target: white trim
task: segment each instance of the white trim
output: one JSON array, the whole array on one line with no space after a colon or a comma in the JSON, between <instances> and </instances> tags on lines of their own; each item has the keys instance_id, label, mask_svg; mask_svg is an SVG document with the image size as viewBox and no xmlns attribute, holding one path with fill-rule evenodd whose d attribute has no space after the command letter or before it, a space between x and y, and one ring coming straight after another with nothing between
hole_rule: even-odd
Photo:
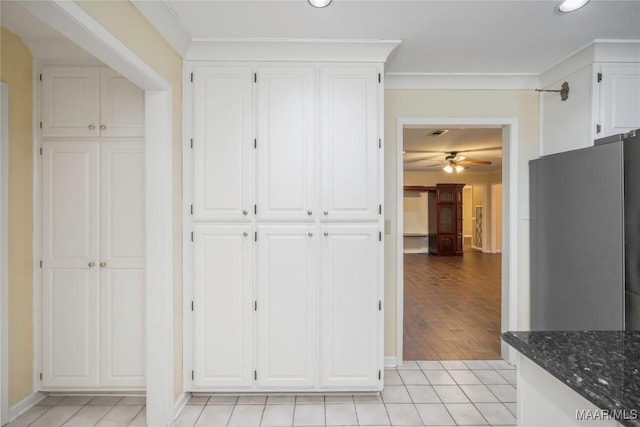
<instances>
[{"instance_id":1,"label":"white trim","mask_svg":"<svg viewBox=\"0 0 640 427\"><path fill-rule=\"evenodd\" d=\"M133 5L157 30L162 37L172 46L181 57L184 57L191 43L191 38L187 31L183 28L174 12L166 2L142 0L130 0Z\"/></svg>"},{"instance_id":2,"label":"white trim","mask_svg":"<svg viewBox=\"0 0 640 427\"><path fill-rule=\"evenodd\" d=\"M384 367L387 368L393 368L397 366L397 358L394 356L385 356L384 359Z\"/></svg>"},{"instance_id":3,"label":"white trim","mask_svg":"<svg viewBox=\"0 0 640 427\"><path fill-rule=\"evenodd\" d=\"M35 392L20 401L14 405L9 409L9 422L11 422L41 401L47 397L47 393L39 392Z\"/></svg>"},{"instance_id":4,"label":"white trim","mask_svg":"<svg viewBox=\"0 0 640 427\"><path fill-rule=\"evenodd\" d=\"M397 333L396 354L398 366L402 366L403 356L404 274L403 261L403 188L404 184L403 149L403 128L410 125L445 126L461 125L470 126L501 126L503 130L503 233L503 242L508 235L508 246L503 259L502 294L509 296L507 305L503 296L502 313L508 315L503 317L502 331L517 329L517 304L518 242L518 222L520 216L518 212L518 119L510 117L504 118L418 118L398 118L396 132L397 157L396 220L396 264ZM507 361L511 360L511 354L503 351L501 356ZM508 317L508 322L503 320Z\"/></svg>"},{"instance_id":5,"label":"white trim","mask_svg":"<svg viewBox=\"0 0 640 427\"><path fill-rule=\"evenodd\" d=\"M194 39L184 59L189 61L198 60L227 61L271 61L320 62L365 62L384 63L390 54L402 41L396 40L342 40L320 39L239 39L228 38L224 39Z\"/></svg>"},{"instance_id":6,"label":"white trim","mask_svg":"<svg viewBox=\"0 0 640 427\"><path fill-rule=\"evenodd\" d=\"M189 392L184 392L176 399L174 407L175 419L177 419L184 408L187 404L193 393Z\"/></svg>"},{"instance_id":7,"label":"white trim","mask_svg":"<svg viewBox=\"0 0 640 427\"><path fill-rule=\"evenodd\" d=\"M175 419L173 372L173 229L172 196L173 192L172 171L172 100L171 85L129 49L73 2L50 0L45 2L24 2L23 6L101 61L145 90L145 146L149 148L145 150L145 300L145 331L147 422L149 426L168 426ZM40 243L40 233L36 236L35 224L38 220L34 201L34 241L37 247ZM39 183L34 178L34 200L39 193ZM34 289L40 289L39 282L35 281L37 271L34 272ZM37 263L37 257L34 261L34 270ZM39 354L35 354L34 359L39 359ZM34 322L37 315L34 311Z\"/></svg>"},{"instance_id":8,"label":"white trim","mask_svg":"<svg viewBox=\"0 0 640 427\"><path fill-rule=\"evenodd\" d=\"M9 88L7 84L0 82L0 210L0 425L3 425L9 421L8 394L8 320L8 289L9 285L8 266L8 200L9 186L8 182L9 176L9 134L8 130L9 122Z\"/></svg>"},{"instance_id":9,"label":"white trim","mask_svg":"<svg viewBox=\"0 0 640 427\"><path fill-rule=\"evenodd\" d=\"M385 74L385 89L455 89L478 90L532 90L539 87L539 74L509 74L493 73L489 74L457 73L399 73L389 72Z\"/></svg>"},{"instance_id":10,"label":"white trim","mask_svg":"<svg viewBox=\"0 0 640 427\"><path fill-rule=\"evenodd\" d=\"M38 59L34 59L32 67L32 80L33 84L32 97L33 112L32 135L33 140L32 147L33 180L32 211L33 218L32 227L33 231L32 242L32 263L33 281L32 285L33 319L33 346L32 377L32 391L39 391L40 387L39 375L41 371L41 343L42 329L41 316L42 312L41 291L41 270L38 265L41 258L41 192L40 181L41 173L41 158L39 154L40 144L40 129L38 125L41 119L40 112L40 94L39 75L40 65Z\"/></svg>"}]
</instances>

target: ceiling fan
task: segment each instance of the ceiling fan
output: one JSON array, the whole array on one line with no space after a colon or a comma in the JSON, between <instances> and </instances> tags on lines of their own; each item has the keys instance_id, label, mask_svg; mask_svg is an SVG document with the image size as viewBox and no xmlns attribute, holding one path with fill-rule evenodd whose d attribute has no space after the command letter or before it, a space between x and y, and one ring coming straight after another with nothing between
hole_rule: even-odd
<instances>
[{"instance_id":1,"label":"ceiling fan","mask_svg":"<svg viewBox=\"0 0 640 427\"><path fill-rule=\"evenodd\" d=\"M427 150L413 151L405 151L405 153L420 153L429 154L434 153L445 154L444 160L425 166L427 167L445 164L444 165L443 170L448 173L461 172L468 167L466 165L491 165L492 161L480 160L474 160L468 159L464 156L459 155L459 153L468 152L490 151L497 150L501 150L501 147L490 147L478 149L461 150L444 152L440 151L431 151ZM434 159L440 156L427 155L416 158L405 160L405 163L409 163L433 159Z\"/></svg>"}]
</instances>

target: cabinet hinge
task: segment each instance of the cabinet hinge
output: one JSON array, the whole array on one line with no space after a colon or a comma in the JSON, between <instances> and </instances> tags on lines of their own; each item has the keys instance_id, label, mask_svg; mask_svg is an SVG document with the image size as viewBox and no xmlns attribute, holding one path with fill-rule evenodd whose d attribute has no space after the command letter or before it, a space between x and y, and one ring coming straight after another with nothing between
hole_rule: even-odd
<instances>
[{"instance_id":1,"label":"cabinet hinge","mask_svg":"<svg viewBox=\"0 0 640 427\"><path fill-rule=\"evenodd\" d=\"M39 74L39 79L42 83L42 74Z\"/></svg>"},{"instance_id":2,"label":"cabinet hinge","mask_svg":"<svg viewBox=\"0 0 640 427\"><path fill-rule=\"evenodd\" d=\"M190 207L190 214L193 215L193 204L191 204Z\"/></svg>"},{"instance_id":3,"label":"cabinet hinge","mask_svg":"<svg viewBox=\"0 0 640 427\"><path fill-rule=\"evenodd\" d=\"M382 241L382 233L383 232L379 231L379 241Z\"/></svg>"},{"instance_id":4,"label":"cabinet hinge","mask_svg":"<svg viewBox=\"0 0 640 427\"><path fill-rule=\"evenodd\" d=\"M193 149L193 138L191 138L190 141L190 148Z\"/></svg>"},{"instance_id":5,"label":"cabinet hinge","mask_svg":"<svg viewBox=\"0 0 640 427\"><path fill-rule=\"evenodd\" d=\"M194 376L194 371L192 370L191 374L192 382L194 380L195 374Z\"/></svg>"},{"instance_id":6,"label":"cabinet hinge","mask_svg":"<svg viewBox=\"0 0 640 427\"><path fill-rule=\"evenodd\" d=\"M40 380L44 379L43 378L43 374L41 372L39 375Z\"/></svg>"},{"instance_id":7,"label":"cabinet hinge","mask_svg":"<svg viewBox=\"0 0 640 427\"><path fill-rule=\"evenodd\" d=\"M382 303L380 299L379 302L378 307L379 311L382 311Z\"/></svg>"},{"instance_id":8,"label":"cabinet hinge","mask_svg":"<svg viewBox=\"0 0 640 427\"><path fill-rule=\"evenodd\" d=\"M191 240L193 243L194 239L194 234L195 233L191 232Z\"/></svg>"},{"instance_id":9,"label":"cabinet hinge","mask_svg":"<svg viewBox=\"0 0 640 427\"><path fill-rule=\"evenodd\" d=\"M380 203L379 206L379 215L382 215L382 207Z\"/></svg>"},{"instance_id":10,"label":"cabinet hinge","mask_svg":"<svg viewBox=\"0 0 640 427\"><path fill-rule=\"evenodd\" d=\"M378 82L381 83L381 73L378 73Z\"/></svg>"},{"instance_id":11,"label":"cabinet hinge","mask_svg":"<svg viewBox=\"0 0 640 427\"><path fill-rule=\"evenodd\" d=\"M39 128L42 129L43 128L42 121L40 121L39 124Z\"/></svg>"},{"instance_id":12,"label":"cabinet hinge","mask_svg":"<svg viewBox=\"0 0 640 427\"><path fill-rule=\"evenodd\" d=\"M380 150L381 146L381 138L379 138L379 139L378 143L379 141L378 147Z\"/></svg>"},{"instance_id":13,"label":"cabinet hinge","mask_svg":"<svg viewBox=\"0 0 640 427\"><path fill-rule=\"evenodd\" d=\"M191 311L194 311L194 301L191 301Z\"/></svg>"},{"instance_id":14,"label":"cabinet hinge","mask_svg":"<svg viewBox=\"0 0 640 427\"><path fill-rule=\"evenodd\" d=\"M255 300L254 303L254 311L257 311L257 300Z\"/></svg>"},{"instance_id":15,"label":"cabinet hinge","mask_svg":"<svg viewBox=\"0 0 640 427\"><path fill-rule=\"evenodd\" d=\"M254 139L254 149L257 149L257 139Z\"/></svg>"},{"instance_id":16,"label":"cabinet hinge","mask_svg":"<svg viewBox=\"0 0 640 427\"><path fill-rule=\"evenodd\" d=\"M41 259L39 262L39 267L42 268L43 267L43 263Z\"/></svg>"},{"instance_id":17,"label":"cabinet hinge","mask_svg":"<svg viewBox=\"0 0 640 427\"><path fill-rule=\"evenodd\" d=\"M378 380L381 380L381 370L379 370L378 373Z\"/></svg>"},{"instance_id":18,"label":"cabinet hinge","mask_svg":"<svg viewBox=\"0 0 640 427\"><path fill-rule=\"evenodd\" d=\"M601 82L603 77L602 72L598 72L597 75L597 82L599 83Z\"/></svg>"},{"instance_id":19,"label":"cabinet hinge","mask_svg":"<svg viewBox=\"0 0 640 427\"><path fill-rule=\"evenodd\" d=\"M254 232L254 241L258 242L257 241L257 232Z\"/></svg>"},{"instance_id":20,"label":"cabinet hinge","mask_svg":"<svg viewBox=\"0 0 640 427\"><path fill-rule=\"evenodd\" d=\"M194 79L194 75L193 71L190 75L190 80L193 84Z\"/></svg>"},{"instance_id":21,"label":"cabinet hinge","mask_svg":"<svg viewBox=\"0 0 640 427\"><path fill-rule=\"evenodd\" d=\"M596 132L598 135L601 131L601 126L600 124L596 124Z\"/></svg>"},{"instance_id":22,"label":"cabinet hinge","mask_svg":"<svg viewBox=\"0 0 640 427\"><path fill-rule=\"evenodd\" d=\"M257 204L254 204L254 214L258 215L257 214Z\"/></svg>"},{"instance_id":23,"label":"cabinet hinge","mask_svg":"<svg viewBox=\"0 0 640 427\"><path fill-rule=\"evenodd\" d=\"M43 150L41 147L39 150L40 155L42 156L43 154Z\"/></svg>"},{"instance_id":24,"label":"cabinet hinge","mask_svg":"<svg viewBox=\"0 0 640 427\"><path fill-rule=\"evenodd\" d=\"M257 83L257 73L254 73L254 83Z\"/></svg>"},{"instance_id":25,"label":"cabinet hinge","mask_svg":"<svg viewBox=\"0 0 640 427\"><path fill-rule=\"evenodd\" d=\"M257 380L257 370L254 370L254 380Z\"/></svg>"}]
</instances>

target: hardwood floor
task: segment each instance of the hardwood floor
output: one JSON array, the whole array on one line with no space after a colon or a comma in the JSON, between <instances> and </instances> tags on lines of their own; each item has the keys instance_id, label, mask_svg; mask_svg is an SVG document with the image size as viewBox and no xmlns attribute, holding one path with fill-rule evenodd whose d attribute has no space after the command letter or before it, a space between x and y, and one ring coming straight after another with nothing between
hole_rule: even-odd
<instances>
[{"instance_id":1,"label":"hardwood floor","mask_svg":"<svg viewBox=\"0 0 640 427\"><path fill-rule=\"evenodd\" d=\"M405 360L500 359L501 285L501 254L484 254L480 252L467 252L461 257L441 257L424 254L404 254L404 340L403 351Z\"/></svg>"}]
</instances>

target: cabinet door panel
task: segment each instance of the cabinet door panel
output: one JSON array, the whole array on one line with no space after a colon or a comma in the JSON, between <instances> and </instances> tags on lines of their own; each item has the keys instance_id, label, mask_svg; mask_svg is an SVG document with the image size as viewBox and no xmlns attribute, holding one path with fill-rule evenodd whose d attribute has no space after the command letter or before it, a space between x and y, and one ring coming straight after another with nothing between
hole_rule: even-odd
<instances>
[{"instance_id":1,"label":"cabinet door panel","mask_svg":"<svg viewBox=\"0 0 640 427\"><path fill-rule=\"evenodd\" d=\"M252 94L251 82L252 72L250 67L221 67L217 68L197 68L194 73L194 167L195 172L194 191L194 220L240 220L251 217L253 210L252 193L253 165Z\"/></svg>"},{"instance_id":2,"label":"cabinet door panel","mask_svg":"<svg viewBox=\"0 0 640 427\"><path fill-rule=\"evenodd\" d=\"M291 387L310 386L315 383L317 373L315 352L317 347L316 320L317 291L316 282L317 237L313 235L314 226L260 226L258 233L258 331L258 363L257 382L258 386L279 387Z\"/></svg>"},{"instance_id":3,"label":"cabinet door panel","mask_svg":"<svg viewBox=\"0 0 640 427\"><path fill-rule=\"evenodd\" d=\"M376 218L378 214L378 159L379 151L377 126L378 122L377 100L378 96L377 67L365 67L361 68L320 68L322 100L321 104L322 184L321 207L324 217L331 219L368 219Z\"/></svg>"},{"instance_id":4,"label":"cabinet door panel","mask_svg":"<svg viewBox=\"0 0 640 427\"><path fill-rule=\"evenodd\" d=\"M101 328L101 354L101 385L114 386L144 387L144 310L144 154L142 140L127 140L116 142L101 142L101 242L100 246Z\"/></svg>"},{"instance_id":5,"label":"cabinet door panel","mask_svg":"<svg viewBox=\"0 0 640 427\"><path fill-rule=\"evenodd\" d=\"M86 142L44 141L43 148L42 188L43 194L42 216L43 232L43 269L42 273L43 299L43 387L47 389L72 386L79 387L98 386L98 320L99 306L97 257L98 253L98 190L97 169L98 148L97 143Z\"/></svg>"},{"instance_id":6,"label":"cabinet door panel","mask_svg":"<svg viewBox=\"0 0 640 427\"><path fill-rule=\"evenodd\" d=\"M91 67L44 67L42 73L42 107L43 111L42 120L42 135L46 137L57 136L63 136L86 137L99 135L99 69Z\"/></svg>"},{"instance_id":7,"label":"cabinet door panel","mask_svg":"<svg viewBox=\"0 0 640 427\"><path fill-rule=\"evenodd\" d=\"M253 372L252 347L253 321L251 282L252 261L251 250L252 234L250 226L224 226L197 225L195 229L195 291L194 324L195 346L194 387L216 387L220 386L235 387L250 386Z\"/></svg>"},{"instance_id":8,"label":"cabinet door panel","mask_svg":"<svg viewBox=\"0 0 640 427\"><path fill-rule=\"evenodd\" d=\"M373 225L325 225L322 240L321 315L321 385L329 387L376 386L378 382L378 370L382 367L379 343L379 330L382 313L379 309L379 250L381 244L378 240L378 226Z\"/></svg>"},{"instance_id":9,"label":"cabinet door panel","mask_svg":"<svg viewBox=\"0 0 640 427\"><path fill-rule=\"evenodd\" d=\"M104 137L144 137L144 91L122 76L110 69L102 68L100 72L100 135Z\"/></svg>"},{"instance_id":10,"label":"cabinet door panel","mask_svg":"<svg viewBox=\"0 0 640 427\"><path fill-rule=\"evenodd\" d=\"M602 66L603 79L600 83L600 115L602 123L602 132L596 137L603 137L631 131L640 127L640 64L613 64Z\"/></svg>"},{"instance_id":11,"label":"cabinet door panel","mask_svg":"<svg viewBox=\"0 0 640 427\"><path fill-rule=\"evenodd\" d=\"M307 68L260 68L258 72L258 212L260 219L305 219L312 215L315 208L314 197L314 178L315 98L315 70Z\"/></svg>"}]
</instances>

